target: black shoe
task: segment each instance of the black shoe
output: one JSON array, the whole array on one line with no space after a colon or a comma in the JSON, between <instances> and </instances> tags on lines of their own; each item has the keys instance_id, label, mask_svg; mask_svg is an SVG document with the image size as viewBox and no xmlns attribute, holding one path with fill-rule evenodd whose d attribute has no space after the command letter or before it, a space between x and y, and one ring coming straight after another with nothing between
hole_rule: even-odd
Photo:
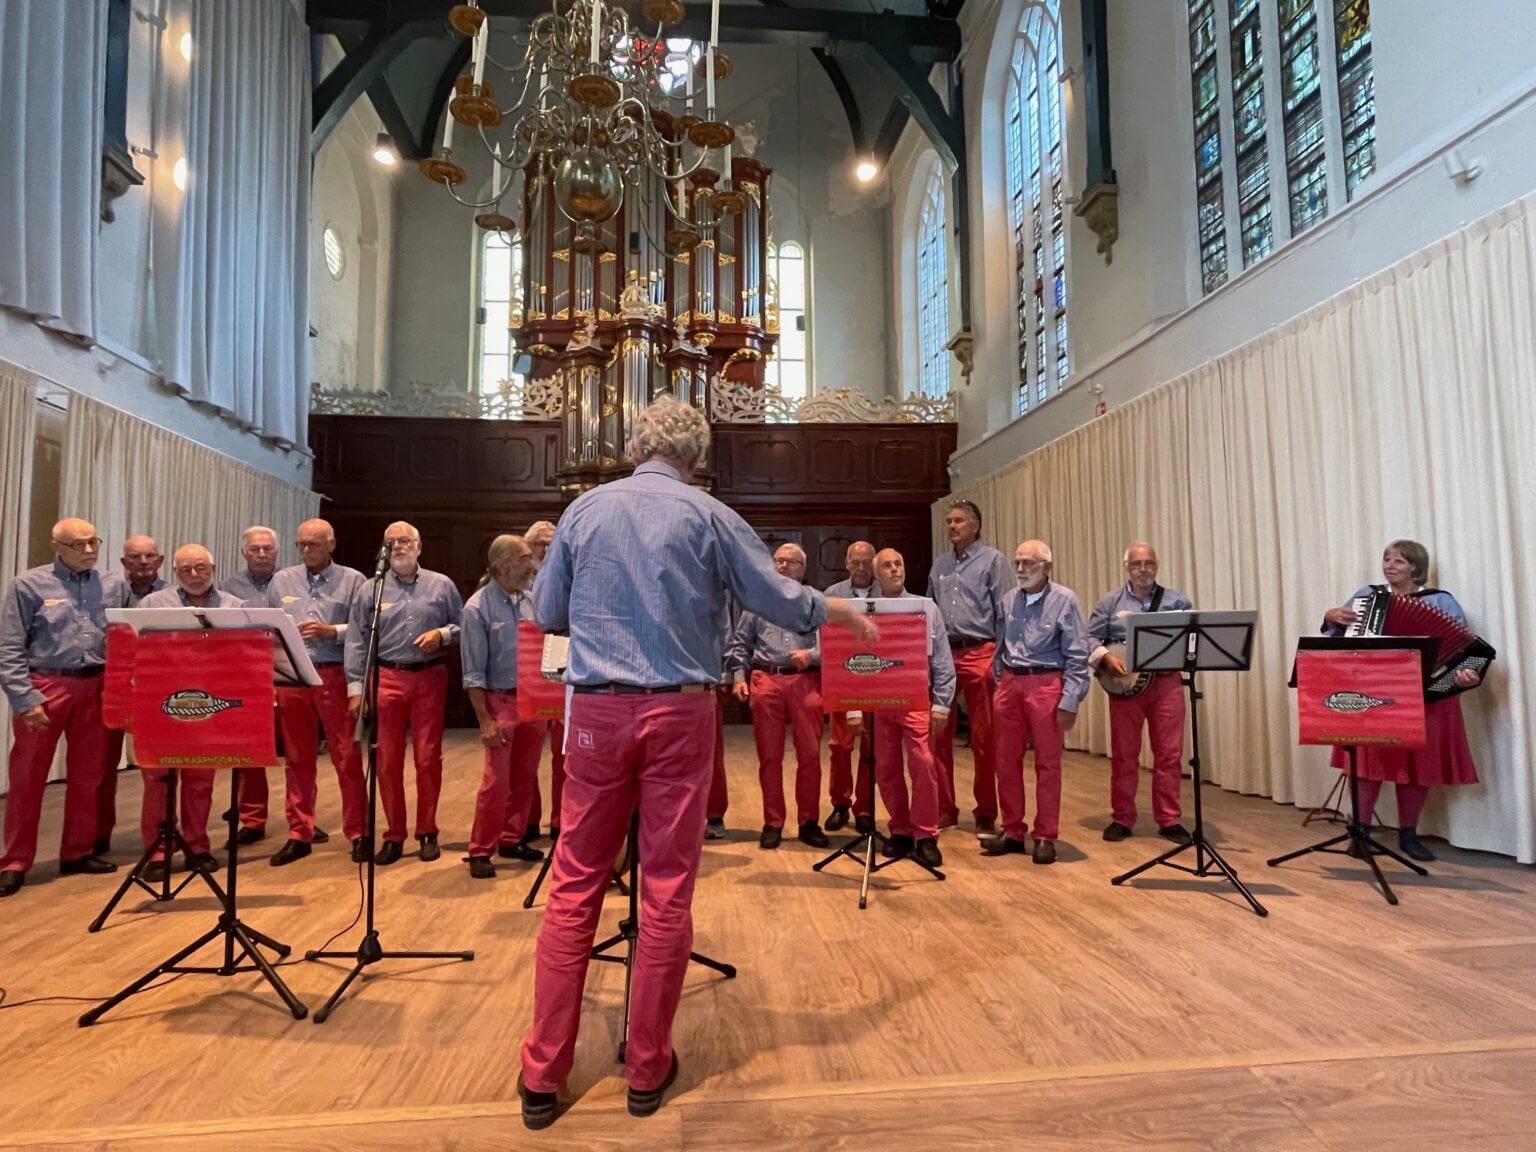
<instances>
[{"instance_id":1,"label":"black shoe","mask_svg":"<svg viewBox=\"0 0 1536 1152\"><path fill-rule=\"evenodd\" d=\"M845 805L835 805L825 824L825 830L829 832L839 831L848 825L850 817L850 808Z\"/></svg>"},{"instance_id":2,"label":"black shoe","mask_svg":"<svg viewBox=\"0 0 1536 1152\"><path fill-rule=\"evenodd\" d=\"M325 830L315 826L312 831L312 837L310 843L315 844L327 844L330 840L330 836Z\"/></svg>"},{"instance_id":3,"label":"black shoe","mask_svg":"<svg viewBox=\"0 0 1536 1152\"><path fill-rule=\"evenodd\" d=\"M496 872L495 866L489 856L470 856L468 860L470 874L472 878L481 879L494 879Z\"/></svg>"},{"instance_id":4,"label":"black shoe","mask_svg":"<svg viewBox=\"0 0 1536 1152\"><path fill-rule=\"evenodd\" d=\"M191 871L209 873L216 872L220 866L218 859L211 853L206 852L195 854L187 854L186 859L187 868Z\"/></svg>"},{"instance_id":5,"label":"black shoe","mask_svg":"<svg viewBox=\"0 0 1536 1152\"><path fill-rule=\"evenodd\" d=\"M627 1105L629 1113L636 1117L646 1117L655 1113L661 1105L666 1091L676 1080L679 1069L678 1057L674 1051L669 1072L661 1084L653 1090L642 1091L629 1087Z\"/></svg>"},{"instance_id":6,"label":"black shoe","mask_svg":"<svg viewBox=\"0 0 1536 1152\"><path fill-rule=\"evenodd\" d=\"M998 834L994 834L981 839L980 846L982 854L986 856L998 856L1014 853L1023 854L1027 853L1028 848L1025 842Z\"/></svg>"},{"instance_id":7,"label":"black shoe","mask_svg":"<svg viewBox=\"0 0 1536 1152\"><path fill-rule=\"evenodd\" d=\"M168 863L164 860L154 860L146 863L140 874L140 879L149 884L160 884L166 879L169 870Z\"/></svg>"},{"instance_id":8,"label":"black shoe","mask_svg":"<svg viewBox=\"0 0 1536 1152\"><path fill-rule=\"evenodd\" d=\"M269 862L272 867L280 867L311 855L312 848L310 843L293 839L289 839L280 850L271 857Z\"/></svg>"},{"instance_id":9,"label":"black shoe","mask_svg":"<svg viewBox=\"0 0 1536 1152\"><path fill-rule=\"evenodd\" d=\"M538 840L541 835L540 825L536 823L530 823L526 826L522 842L527 843Z\"/></svg>"},{"instance_id":10,"label":"black shoe","mask_svg":"<svg viewBox=\"0 0 1536 1152\"><path fill-rule=\"evenodd\" d=\"M117 871L117 865L93 855L69 861L60 861L60 875L86 874L95 875L108 874Z\"/></svg>"},{"instance_id":11,"label":"black shoe","mask_svg":"<svg viewBox=\"0 0 1536 1152\"><path fill-rule=\"evenodd\" d=\"M417 838L420 844L419 853L419 859L424 862L431 862L440 858L441 852L436 834L427 834Z\"/></svg>"},{"instance_id":12,"label":"black shoe","mask_svg":"<svg viewBox=\"0 0 1536 1152\"><path fill-rule=\"evenodd\" d=\"M266 838L265 826L257 827L240 827L236 838L238 845L248 845L256 843Z\"/></svg>"},{"instance_id":13,"label":"black shoe","mask_svg":"<svg viewBox=\"0 0 1536 1152\"><path fill-rule=\"evenodd\" d=\"M555 1092L537 1092L525 1087L521 1071L517 1078L516 1086L521 1103L522 1120L526 1128L533 1130L540 1130L548 1127L556 1118L558 1111L558 1098Z\"/></svg>"},{"instance_id":14,"label":"black shoe","mask_svg":"<svg viewBox=\"0 0 1536 1152\"><path fill-rule=\"evenodd\" d=\"M975 820L975 830L978 837L993 834L997 831L996 819L995 815L976 815Z\"/></svg>"},{"instance_id":15,"label":"black shoe","mask_svg":"<svg viewBox=\"0 0 1536 1152\"><path fill-rule=\"evenodd\" d=\"M1160 827L1158 835L1178 845L1187 845L1192 843L1192 837L1189 831L1179 822L1168 826Z\"/></svg>"},{"instance_id":16,"label":"black shoe","mask_svg":"<svg viewBox=\"0 0 1536 1152\"><path fill-rule=\"evenodd\" d=\"M360 836L352 841L351 852L351 862L362 864L368 862L370 855L367 845L367 838Z\"/></svg>"},{"instance_id":17,"label":"black shoe","mask_svg":"<svg viewBox=\"0 0 1536 1152\"><path fill-rule=\"evenodd\" d=\"M92 851L92 856L105 857L110 853L110 837L106 838L99 838L94 843Z\"/></svg>"},{"instance_id":18,"label":"black shoe","mask_svg":"<svg viewBox=\"0 0 1536 1152\"><path fill-rule=\"evenodd\" d=\"M915 847L913 839L910 835L892 835L886 841L881 851L884 856L891 859L901 859L912 853Z\"/></svg>"},{"instance_id":19,"label":"black shoe","mask_svg":"<svg viewBox=\"0 0 1536 1152\"><path fill-rule=\"evenodd\" d=\"M728 836L723 817L707 819L704 835L705 841L716 840L726 840Z\"/></svg>"},{"instance_id":20,"label":"black shoe","mask_svg":"<svg viewBox=\"0 0 1536 1152\"><path fill-rule=\"evenodd\" d=\"M803 843L814 848L824 848L829 846L829 840L820 826L814 820L801 824L798 833L798 839Z\"/></svg>"},{"instance_id":21,"label":"black shoe","mask_svg":"<svg viewBox=\"0 0 1536 1152\"><path fill-rule=\"evenodd\" d=\"M778 848L782 841L782 829L769 825L765 825L760 835L759 842L760 849L767 850L773 850Z\"/></svg>"},{"instance_id":22,"label":"black shoe","mask_svg":"<svg viewBox=\"0 0 1536 1152\"><path fill-rule=\"evenodd\" d=\"M914 852L914 857L917 861L930 868L939 868L943 862L942 854L934 838L923 838L916 841Z\"/></svg>"},{"instance_id":23,"label":"black shoe","mask_svg":"<svg viewBox=\"0 0 1536 1152\"><path fill-rule=\"evenodd\" d=\"M1056 852L1055 841L1036 838L1032 858L1033 862L1038 865L1047 865L1056 862Z\"/></svg>"},{"instance_id":24,"label":"black shoe","mask_svg":"<svg viewBox=\"0 0 1536 1152\"><path fill-rule=\"evenodd\" d=\"M0 898L8 897L18 892L25 882L26 871L8 870L0 873Z\"/></svg>"},{"instance_id":25,"label":"black shoe","mask_svg":"<svg viewBox=\"0 0 1536 1152\"><path fill-rule=\"evenodd\" d=\"M1134 835L1133 828L1117 821L1112 821L1103 829L1103 840L1110 842L1117 842L1122 841Z\"/></svg>"},{"instance_id":26,"label":"black shoe","mask_svg":"<svg viewBox=\"0 0 1536 1152\"><path fill-rule=\"evenodd\" d=\"M1404 827L1399 830L1399 847L1401 852L1411 859L1423 862L1430 862L1436 860L1435 854L1424 845L1417 835L1416 828Z\"/></svg>"},{"instance_id":27,"label":"black shoe","mask_svg":"<svg viewBox=\"0 0 1536 1152\"><path fill-rule=\"evenodd\" d=\"M536 862L544 859L544 852L530 846L524 841L514 845L503 844L498 847L498 855L504 858L518 860L526 862Z\"/></svg>"},{"instance_id":28,"label":"black shoe","mask_svg":"<svg viewBox=\"0 0 1536 1152\"><path fill-rule=\"evenodd\" d=\"M403 843L395 841L384 840L375 856L375 864L379 866L387 866L400 860L403 853Z\"/></svg>"},{"instance_id":29,"label":"black shoe","mask_svg":"<svg viewBox=\"0 0 1536 1152\"><path fill-rule=\"evenodd\" d=\"M873 834L875 827L874 821L872 815L861 814L855 817L855 831L858 835L865 836Z\"/></svg>"}]
</instances>

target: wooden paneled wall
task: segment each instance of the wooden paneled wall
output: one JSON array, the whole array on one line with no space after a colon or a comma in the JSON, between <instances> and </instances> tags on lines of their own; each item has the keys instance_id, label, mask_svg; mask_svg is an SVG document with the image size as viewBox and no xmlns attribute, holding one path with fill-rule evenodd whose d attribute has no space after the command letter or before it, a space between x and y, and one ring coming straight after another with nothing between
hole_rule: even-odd
<instances>
[{"instance_id":1,"label":"wooden paneled wall","mask_svg":"<svg viewBox=\"0 0 1536 1152\"><path fill-rule=\"evenodd\" d=\"M315 456L314 486L324 498L321 514L336 526L340 562L370 568L388 522L407 519L422 532L424 566L450 575L467 598L480 579L489 542L501 532L520 532L537 519L557 520L565 502L556 479L564 441L560 423L312 415L309 436ZM737 425L716 425L710 466L714 494L741 514L771 547L790 539L807 550L809 582L820 588L844 577L843 558L848 544L859 538L901 550L907 562L909 589L923 591L931 556L930 505L949 491L947 463L956 443L955 425L881 424ZM470 723L467 703L455 687L449 701L449 724Z\"/></svg>"}]
</instances>

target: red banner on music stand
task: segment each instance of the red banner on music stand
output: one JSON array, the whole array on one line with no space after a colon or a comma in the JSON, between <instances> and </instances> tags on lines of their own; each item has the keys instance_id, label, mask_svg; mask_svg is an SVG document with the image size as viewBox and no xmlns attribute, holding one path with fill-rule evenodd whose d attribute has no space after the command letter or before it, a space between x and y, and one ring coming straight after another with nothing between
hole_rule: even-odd
<instances>
[{"instance_id":1,"label":"red banner on music stand","mask_svg":"<svg viewBox=\"0 0 1536 1152\"><path fill-rule=\"evenodd\" d=\"M857 639L845 625L827 624L820 629L822 707L827 712L866 711L927 711L930 707L928 655L929 641L927 618L923 613L894 613L877 615L878 638L872 642Z\"/></svg>"},{"instance_id":2,"label":"red banner on music stand","mask_svg":"<svg viewBox=\"0 0 1536 1152\"><path fill-rule=\"evenodd\" d=\"M133 711L133 675L138 636L128 624L108 624L105 630L105 669L103 679L102 720L105 727L116 730L131 731Z\"/></svg>"},{"instance_id":3,"label":"red banner on music stand","mask_svg":"<svg viewBox=\"0 0 1536 1152\"><path fill-rule=\"evenodd\" d=\"M542 670L544 635L535 623L525 620L518 622L518 684L516 710L518 720L563 720L565 711L565 685L561 679L546 677Z\"/></svg>"},{"instance_id":4,"label":"red banner on music stand","mask_svg":"<svg viewBox=\"0 0 1536 1152\"><path fill-rule=\"evenodd\" d=\"M205 631L141 632L134 662L134 704L132 720L136 764L148 768L276 766L274 727L273 642L269 632L257 630Z\"/></svg>"},{"instance_id":5,"label":"red banner on music stand","mask_svg":"<svg viewBox=\"0 0 1536 1152\"><path fill-rule=\"evenodd\" d=\"M1419 652L1408 650L1350 651L1301 649L1296 654L1295 678L1297 687L1299 744L1420 747L1425 743L1424 669Z\"/></svg>"}]
</instances>

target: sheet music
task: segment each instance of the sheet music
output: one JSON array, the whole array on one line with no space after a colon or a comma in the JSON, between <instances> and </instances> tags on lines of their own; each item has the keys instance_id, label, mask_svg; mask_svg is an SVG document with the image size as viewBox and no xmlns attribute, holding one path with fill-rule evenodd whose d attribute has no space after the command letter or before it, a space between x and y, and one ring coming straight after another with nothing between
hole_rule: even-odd
<instances>
[{"instance_id":1,"label":"sheet music","mask_svg":"<svg viewBox=\"0 0 1536 1152\"><path fill-rule=\"evenodd\" d=\"M569 637L545 634L541 662L541 673L546 679L562 680L569 662Z\"/></svg>"},{"instance_id":2,"label":"sheet music","mask_svg":"<svg viewBox=\"0 0 1536 1152\"><path fill-rule=\"evenodd\" d=\"M274 635L274 679L278 684L288 686L319 686L322 681L310 658L305 644L292 617L284 610L275 608L202 608L178 606L173 608L140 608L106 609L108 623L126 623L137 633L147 631L200 629L270 629Z\"/></svg>"}]
</instances>

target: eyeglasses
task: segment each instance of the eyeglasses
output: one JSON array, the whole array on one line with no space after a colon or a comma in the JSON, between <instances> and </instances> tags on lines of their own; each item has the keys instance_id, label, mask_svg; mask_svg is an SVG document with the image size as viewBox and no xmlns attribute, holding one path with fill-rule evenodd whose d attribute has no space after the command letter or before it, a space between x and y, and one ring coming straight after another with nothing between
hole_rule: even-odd
<instances>
[{"instance_id":1,"label":"eyeglasses","mask_svg":"<svg viewBox=\"0 0 1536 1152\"><path fill-rule=\"evenodd\" d=\"M102 540L99 536L77 540L58 540L54 542L59 546L78 552L96 551L101 547Z\"/></svg>"},{"instance_id":2,"label":"eyeglasses","mask_svg":"<svg viewBox=\"0 0 1536 1152\"><path fill-rule=\"evenodd\" d=\"M174 569L178 574L199 575L203 575L210 574L213 570L213 565L205 563L198 563L187 565L179 565Z\"/></svg>"},{"instance_id":3,"label":"eyeglasses","mask_svg":"<svg viewBox=\"0 0 1536 1152\"><path fill-rule=\"evenodd\" d=\"M142 562L159 561L163 560L163 555L156 552L129 552L123 554L123 559L129 561Z\"/></svg>"},{"instance_id":4,"label":"eyeglasses","mask_svg":"<svg viewBox=\"0 0 1536 1152\"><path fill-rule=\"evenodd\" d=\"M1048 562L1044 560L1035 560L1015 559L1014 564L1015 568L1032 569L1045 566Z\"/></svg>"},{"instance_id":5,"label":"eyeglasses","mask_svg":"<svg viewBox=\"0 0 1536 1152\"><path fill-rule=\"evenodd\" d=\"M419 540L414 537L405 537L387 537L384 542L392 547L407 547L414 544L418 544Z\"/></svg>"}]
</instances>

